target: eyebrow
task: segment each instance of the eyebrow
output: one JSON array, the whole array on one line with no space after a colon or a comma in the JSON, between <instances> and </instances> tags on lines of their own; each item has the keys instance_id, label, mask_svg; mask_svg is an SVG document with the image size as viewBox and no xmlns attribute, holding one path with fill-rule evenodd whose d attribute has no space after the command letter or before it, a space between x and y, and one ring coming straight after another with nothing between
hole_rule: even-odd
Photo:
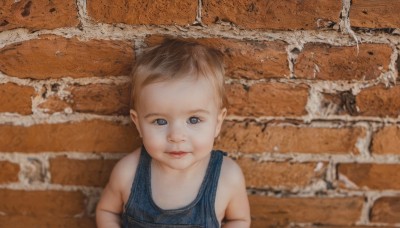
<instances>
[{"instance_id":1,"label":"eyebrow","mask_svg":"<svg viewBox=\"0 0 400 228\"><path fill-rule=\"evenodd\" d=\"M145 119L155 116L161 116L161 114L157 113L148 113L150 114L146 114L144 117Z\"/></svg>"},{"instance_id":2,"label":"eyebrow","mask_svg":"<svg viewBox=\"0 0 400 228\"><path fill-rule=\"evenodd\" d=\"M209 114L211 113L207 110L203 109L194 109L196 110L192 110L188 112L188 113L192 115L193 114L201 113L205 114ZM156 116L163 116L163 114L159 113L149 113L145 115L144 118L147 118L145 119L150 118Z\"/></svg>"},{"instance_id":3,"label":"eyebrow","mask_svg":"<svg viewBox=\"0 0 400 228\"><path fill-rule=\"evenodd\" d=\"M201 113L207 114L211 113L207 110L203 109L196 109L191 111L188 113L192 114Z\"/></svg>"}]
</instances>

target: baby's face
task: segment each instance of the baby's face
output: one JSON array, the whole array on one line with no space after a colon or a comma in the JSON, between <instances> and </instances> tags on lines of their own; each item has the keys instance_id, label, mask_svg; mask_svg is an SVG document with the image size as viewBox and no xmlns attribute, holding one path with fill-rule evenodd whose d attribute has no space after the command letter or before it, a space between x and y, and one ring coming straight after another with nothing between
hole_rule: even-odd
<instances>
[{"instance_id":1,"label":"baby's face","mask_svg":"<svg viewBox=\"0 0 400 228\"><path fill-rule=\"evenodd\" d=\"M219 133L221 125L227 111L220 108L216 92L210 82L204 78L198 79L187 79L154 83L147 85L141 90L137 99L137 106L135 111L131 111L131 116L143 140L144 145L148 152L155 160L169 168L182 170L187 168L208 157L213 146L214 139Z\"/></svg>"}]
</instances>

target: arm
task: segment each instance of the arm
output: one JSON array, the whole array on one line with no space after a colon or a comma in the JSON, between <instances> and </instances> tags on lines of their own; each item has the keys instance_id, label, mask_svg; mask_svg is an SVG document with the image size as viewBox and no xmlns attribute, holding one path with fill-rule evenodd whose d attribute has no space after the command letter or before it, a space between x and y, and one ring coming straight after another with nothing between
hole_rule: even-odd
<instances>
[{"instance_id":1,"label":"arm","mask_svg":"<svg viewBox=\"0 0 400 228\"><path fill-rule=\"evenodd\" d=\"M112 172L108 183L103 191L102 195L96 209L96 222L98 228L108 228L121 227L121 213L123 212L124 200L128 198L133 179L138 161L138 158L140 154L137 149L137 151L130 154L125 157L118 162L114 168Z\"/></svg>"},{"instance_id":2,"label":"arm","mask_svg":"<svg viewBox=\"0 0 400 228\"><path fill-rule=\"evenodd\" d=\"M122 211L122 200L120 196L110 183L108 183L97 206L96 211L96 222L98 228L117 228L121 227L120 214Z\"/></svg>"},{"instance_id":3,"label":"arm","mask_svg":"<svg viewBox=\"0 0 400 228\"><path fill-rule=\"evenodd\" d=\"M229 202L227 207L225 211L225 215L224 222L222 226L224 228L249 228L251 221L250 212L250 208L246 189L245 180L242 172L240 168L237 164L232 161L232 165L229 165L230 181L229 179L230 184L231 194Z\"/></svg>"}]
</instances>

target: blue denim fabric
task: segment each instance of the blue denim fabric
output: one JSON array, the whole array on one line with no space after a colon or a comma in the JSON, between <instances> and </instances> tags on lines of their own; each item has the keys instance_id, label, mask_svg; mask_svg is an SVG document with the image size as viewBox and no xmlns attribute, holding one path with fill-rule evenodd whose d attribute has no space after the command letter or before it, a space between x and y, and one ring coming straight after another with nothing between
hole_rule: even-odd
<instances>
[{"instance_id":1,"label":"blue denim fabric","mask_svg":"<svg viewBox=\"0 0 400 228\"><path fill-rule=\"evenodd\" d=\"M144 147L142 147L140 158L135 177L132 185L131 192L122 217L122 227L125 228L198 228L216 228L220 226L214 209L216 193L223 157L226 153L219 151L212 151L211 156L206 173L196 199L188 205L182 208L170 210L164 210L158 207L154 202L151 195L151 174L150 170L151 158Z\"/></svg>"}]
</instances>

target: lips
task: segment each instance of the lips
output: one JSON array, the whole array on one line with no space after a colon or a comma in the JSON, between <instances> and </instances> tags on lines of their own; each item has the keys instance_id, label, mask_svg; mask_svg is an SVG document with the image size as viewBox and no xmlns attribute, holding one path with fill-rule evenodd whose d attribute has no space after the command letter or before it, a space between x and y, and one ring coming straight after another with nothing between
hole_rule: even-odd
<instances>
[{"instance_id":1,"label":"lips","mask_svg":"<svg viewBox=\"0 0 400 228\"><path fill-rule=\"evenodd\" d=\"M185 156L189 153L181 151L180 151L171 151L173 152L168 152L166 153L175 158L180 158Z\"/></svg>"}]
</instances>

